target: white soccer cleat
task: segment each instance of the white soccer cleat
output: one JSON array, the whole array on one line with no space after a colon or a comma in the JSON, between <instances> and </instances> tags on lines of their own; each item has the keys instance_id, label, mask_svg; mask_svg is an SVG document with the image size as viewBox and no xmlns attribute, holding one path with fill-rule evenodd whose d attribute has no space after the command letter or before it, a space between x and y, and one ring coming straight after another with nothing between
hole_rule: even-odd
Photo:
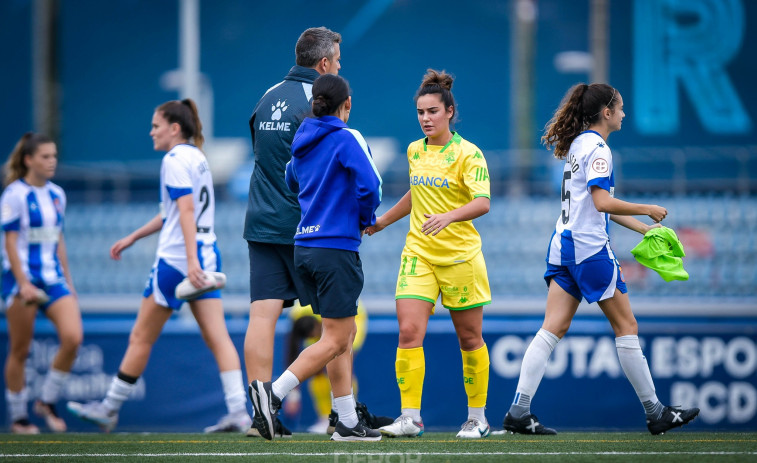
<instances>
[{"instance_id":1,"label":"white soccer cleat","mask_svg":"<svg viewBox=\"0 0 757 463\"><path fill-rule=\"evenodd\" d=\"M102 402L98 401L90 402L83 404L77 402L69 401L67 404L68 411L82 420L89 421L96 424L105 432L110 432L116 427L118 420L118 412L107 409Z\"/></svg>"},{"instance_id":2,"label":"white soccer cleat","mask_svg":"<svg viewBox=\"0 0 757 463\"><path fill-rule=\"evenodd\" d=\"M202 288L196 288L191 282L188 277L183 279L175 289L175 296L177 299L188 300L192 300L208 292L218 289L224 289L226 282L226 277L224 273L218 272L213 272L205 271L206 283Z\"/></svg>"},{"instance_id":3,"label":"white soccer cleat","mask_svg":"<svg viewBox=\"0 0 757 463\"><path fill-rule=\"evenodd\" d=\"M403 415L395 420L392 424L378 428L382 435L389 437L420 437L424 432L424 426L422 422L415 422L411 416Z\"/></svg>"},{"instance_id":4,"label":"white soccer cleat","mask_svg":"<svg viewBox=\"0 0 757 463\"><path fill-rule=\"evenodd\" d=\"M478 439L490 436L490 427L488 422L482 422L475 418L470 418L462 426L460 431L456 435L457 438L461 438Z\"/></svg>"},{"instance_id":5,"label":"white soccer cleat","mask_svg":"<svg viewBox=\"0 0 757 463\"><path fill-rule=\"evenodd\" d=\"M313 424L308 427L307 430L308 433L322 434L326 434L328 429L329 421L328 417L321 417Z\"/></svg>"},{"instance_id":6,"label":"white soccer cleat","mask_svg":"<svg viewBox=\"0 0 757 463\"><path fill-rule=\"evenodd\" d=\"M238 413L228 414L222 417L217 424L204 428L204 433L216 433L233 432L246 433L253 423L247 412L243 411Z\"/></svg>"}]
</instances>

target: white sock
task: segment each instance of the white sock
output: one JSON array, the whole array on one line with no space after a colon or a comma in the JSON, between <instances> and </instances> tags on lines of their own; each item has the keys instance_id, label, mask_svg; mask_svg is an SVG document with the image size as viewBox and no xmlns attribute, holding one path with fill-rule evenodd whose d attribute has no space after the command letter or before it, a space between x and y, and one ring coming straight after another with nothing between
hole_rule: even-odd
<instances>
[{"instance_id":1,"label":"white sock","mask_svg":"<svg viewBox=\"0 0 757 463\"><path fill-rule=\"evenodd\" d=\"M334 411L338 410L336 408L336 406L335 399L333 393L333 392L330 393L331 401L331 409Z\"/></svg>"},{"instance_id":2,"label":"white sock","mask_svg":"<svg viewBox=\"0 0 757 463\"><path fill-rule=\"evenodd\" d=\"M351 387L351 389L350 396L352 397L353 407L354 408L356 408L356 397L354 393L354 388Z\"/></svg>"},{"instance_id":3,"label":"white sock","mask_svg":"<svg viewBox=\"0 0 757 463\"><path fill-rule=\"evenodd\" d=\"M526 350L523 359L518 383L514 400L510 410L511 415L517 419L530 413L530 406L531 400L536 392L545 372L548 360L552 352L560 340L556 335L544 329L540 329L536 334Z\"/></svg>"},{"instance_id":4,"label":"white sock","mask_svg":"<svg viewBox=\"0 0 757 463\"><path fill-rule=\"evenodd\" d=\"M119 411L123 403L123 402L127 400L129 396L136 386L136 383L129 383L121 379L117 376L115 376L112 381L110 386L103 401L104 406L111 411Z\"/></svg>"},{"instance_id":5,"label":"white sock","mask_svg":"<svg viewBox=\"0 0 757 463\"><path fill-rule=\"evenodd\" d=\"M6 388L5 394L11 421L14 422L23 419L28 419L28 411L27 407L28 397L28 392L27 387L18 392L13 392Z\"/></svg>"},{"instance_id":6,"label":"white sock","mask_svg":"<svg viewBox=\"0 0 757 463\"><path fill-rule=\"evenodd\" d=\"M272 390L273 394L277 396L281 400L293 389L299 385L299 380L290 370L286 370L272 385Z\"/></svg>"},{"instance_id":7,"label":"white sock","mask_svg":"<svg viewBox=\"0 0 757 463\"><path fill-rule=\"evenodd\" d=\"M220 372L220 376L224 393L224 399L227 407L228 413L233 414L238 413L247 412L247 405L241 369Z\"/></svg>"},{"instance_id":8,"label":"white sock","mask_svg":"<svg viewBox=\"0 0 757 463\"><path fill-rule=\"evenodd\" d=\"M335 398L335 403L339 417L339 419L346 427L351 428L355 427L358 423L358 420L354 404L354 399L353 394L348 394L350 395Z\"/></svg>"},{"instance_id":9,"label":"white sock","mask_svg":"<svg viewBox=\"0 0 757 463\"><path fill-rule=\"evenodd\" d=\"M55 404L59 399L61 390L63 385L70 375L70 373L51 368L46 376L43 384L40 398L42 402L49 404Z\"/></svg>"},{"instance_id":10,"label":"white sock","mask_svg":"<svg viewBox=\"0 0 757 463\"><path fill-rule=\"evenodd\" d=\"M659 400L656 395L655 388L647 362L643 354L639 343L638 336L634 335L628 335L615 338L616 344L616 348L621 366L627 378L633 387L638 397L647 410L647 405L655 406L649 410L655 410Z\"/></svg>"},{"instance_id":11,"label":"white sock","mask_svg":"<svg viewBox=\"0 0 757 463\"><path fill-rule=\"evenodd\" d=\"M488 422L485 417L485 407L468 407L468 419L476 419L483 424Z\"/></svg>"},{"instance_id":12,"label":"white sock","mask_svg":"<svg viewBox=\"0 0 757 463\"><path fill-rule=\"evenodd\" d=\"M415 421L420 423L422 420L420 412L420 409L408 408L402 408L401 411L401 415L406 416L410 416Z\"/></svg>"}]
</instances>

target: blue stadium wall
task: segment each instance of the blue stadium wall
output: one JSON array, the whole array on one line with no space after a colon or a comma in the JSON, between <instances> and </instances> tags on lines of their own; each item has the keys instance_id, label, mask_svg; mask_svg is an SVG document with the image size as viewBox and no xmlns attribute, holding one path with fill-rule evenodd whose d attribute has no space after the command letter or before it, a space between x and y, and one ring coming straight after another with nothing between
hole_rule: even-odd
<instances>
[{"instance_id":1,"label":"blue stadium wall","mask_svg":"<svg viewBox=\"0 0 757 463\"><path fill-rule=\"evenodd\" d=\"M753 318L639 318L640 336L655 382L658 397L666 404L701 407L701 415L687 430L712 431L718 430L741 431L757 429L757 321ZM612 330L603 318L578 316L569 333L553 353L544 379L531 408L545 424L561 430L602 429L646 432L643 409L618 363ZM147 368L132 399L123 405L118 431L166 431L199 432L225 413L220 381L213 357L202 341L194 320L175 318L169 321L154 349ZM437 315L431 321L424 345L427 361L423 400L423 417L428 430L452 430L467 418L466 398L462 378L461 357L449 316ZM84 324L85 339L59 407L63 411L65 400L87 401L103 397L126 348L133 319L90 318ZM484 336L489 348L491 363L487 416L493 427L499 427L515 392L522 355L542 320L530 317L485 316ZM394 357L397 339L397 322L393 317L371 317L366 341L355 357L355 370L359 383L359 397L373 413L394 416L399 414L400 402L394 374ZM51 323L39 320L27 368L27 380L34 397L39 392L44 375L57 346ZM304 431L316 418L306 393L301 415L282 419L296 431ZM275 377L283 370L284 337L289 323L283 318L277 327ZM228 327L238 351L242 351L246 319L229 319ZM97 428L63 413L73 431L91 431ZM7 338L4 320L0 324L0 359L6 356ZM0 416L7 416L4 400L0 404Z\"/></svg>"},{"instance_id":2,"label":"blue stadium wall","mask_svg":"<svg viewBox=\"0 0 757 463\"><path fill-rule=\"evenodd\" d=\"M352 84L355 103L350 123L368 136L394 136L402 147L420 136L411 97L428 67L444 68L456 75L455 91L459 104L458 130L485 150L510 148L511 10L510 1L471 0L463 8L453 0L394 1L388 0L359 1L333 0L314 3L306 0L263 2L225 0L200 2L201 69L215 90L215 137L248 137L247 119L261 94L284 76L293 63L295 39L305 27L324 25L343 33L342 73ZM609 81L623 93L628 118L623 131L613 136L613 147L638 146L744 145L757 143L754 102L757 98L753 79L757 72L756 50L748 45L757 42L757 2L741 0L648 1L609 1ZM160 87L163 74L178 67L178 1L130 0L105 3L95 0L59 1L58 62L61 103L61 155L64 162L155 159L148 136L151 113L156 105L178 95ZM518 116L531 119L537 129L545 124L569 85L589 79L586 72L558 72L553 60L564 51L588 51L588 0L570 2L570 9L561 0L539 0L536 28L534 113ZM0 147L8 152L23 131L32 129L31 40L32 0L0 1L0 60L6 72L0 73ZM429 47L427 28L417 27L420 23L440 26ZM532 144L538 146L538 133L534 133ZM292 11L306 11L307 15L292 15Z\"/></svg>"}]
</instances>

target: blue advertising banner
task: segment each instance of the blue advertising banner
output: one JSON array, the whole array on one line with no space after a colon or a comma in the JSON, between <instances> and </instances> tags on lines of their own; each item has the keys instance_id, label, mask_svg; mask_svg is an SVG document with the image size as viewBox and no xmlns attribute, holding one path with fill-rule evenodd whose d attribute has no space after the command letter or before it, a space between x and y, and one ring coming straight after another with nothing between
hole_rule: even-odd
<instances>
[{"instance_id":1,"label":"blue advertising banner","mask_svg":"<svg viewBox=\"0 0 757 463\"><path fill-rule=\"evenodd\" d=\"M668 319L650 318L639 319L640 337L655 383L658 397L666 404L701 407L700 417L685 429L742 431L757 429L757 319ZM560 431L584 429L622 430L646 432L643 410L618 361L613 334L603 317L577 317L568 335L558 345L550 359L544 379L531 405L543 423ZM118 431L151 431L200 432L226 412L215 360L203 342L193 320L178 317L169 321L154 349L147 368L132 398L121 409ZM428 430L453 430L467 418L466 398L462 378L461 355L449 316L441 313L431 320L424 345L426 365L422 415ZM103 397L124 353L133 319L86 319L84 341L59 407L63 411L65 400L88 401ZM515 392L522 356L542 320L535 317L486 316L483 327L491 361L487 416L494 429L499 428ZM355 354L355 367L359 397L374 414L398 416L400 403L394 372L398 322L393 317L377 316L369 321L369 333L361 350ZM42 319L38 321L26 372L32 397L36 397L58 344L51 324ZM284 423L301 432L316 420L310 400L305 393L300 416L283 416ZM283 318L279 324L275 345L274 376L283 371L284 342L290 321ZM247 319L232 319L227 322L234 343L241 354ZM93 431L95 426L78 421L62 411L72 431ZM7 324L0 320L0 356L7 355ZM0 413L8 419L4 400L0 405Z\"/></svg>"}]
</instances>

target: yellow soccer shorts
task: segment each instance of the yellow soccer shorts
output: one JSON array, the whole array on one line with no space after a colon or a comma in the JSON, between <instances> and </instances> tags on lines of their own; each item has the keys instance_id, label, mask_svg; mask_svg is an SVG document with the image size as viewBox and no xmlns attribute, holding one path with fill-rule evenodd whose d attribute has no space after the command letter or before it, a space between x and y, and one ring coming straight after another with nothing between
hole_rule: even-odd
<instances>
[{"instance_id":1,"label":"yellow soccer shorts","mask_svg":"<svg viewBox=\"0 0 757 463\"><path fill-rule=\"evenodd\" d=\"M403 253L401 257L401 263L397 281L395 299L417 299L435 303L441 293L441 301L443 306L450 310L463 310L491 304L491 294L486 266L483 253L479 251L471 260L446 266L433 265L420 256L409 253Z\"/></svg>"}]
</instances>

